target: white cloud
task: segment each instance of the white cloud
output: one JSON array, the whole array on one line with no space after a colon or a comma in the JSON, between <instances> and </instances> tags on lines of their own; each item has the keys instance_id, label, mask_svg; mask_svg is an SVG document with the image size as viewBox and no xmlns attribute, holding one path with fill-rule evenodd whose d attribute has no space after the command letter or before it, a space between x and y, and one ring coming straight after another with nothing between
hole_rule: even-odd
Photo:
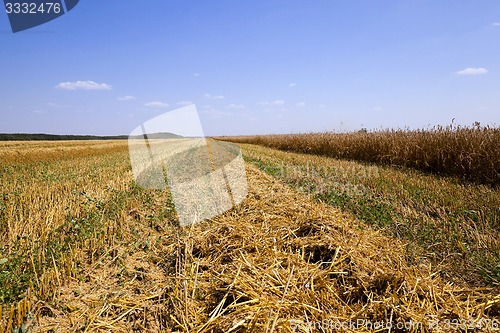
<instances>
[{"instance_id":1,"label":"white cloud","mask_svg":"<svg viewBox=\"0 0 500 333\"><path fill-rule=\"evenodd\" d=\"M224 99L224 96L222 95L213 95L209 93L205 93L204 96L205 97L211 99L217 100Z\"/></svg>"},{"instance_id":2,"label":"white cloud","mask_svg":"<svg viewBox=\"0 0 500 333\"><path fill-rule=\"evenodd\" d=\"M306 105L306 103L304 102L298 102L300 103L296 103L297 108L298 107L302 107Z\"/></svg>"},{"instance_id":3,"label":"white cloud","mask_svg":"<svg viewBox=\"0 0 500 333\"><path fill-rule=\"evenodd\" d=\"M496 22L492 24L495 26L500 26L500 22Z\"/></svg>"},{"instance_id":4,"label":"white cloud","mask_svg":"<svg viewBox=\"0 0 500 333\"><path fill-rule=\"evenodd\" d=\"M160 108L165 108L169 107L169 104L158 101L152 101L154 102L150 102L143 105L147 107Z\"/></svg>"},{"instance_id":5,"label":"white cloud","mask_svg":"<svg viewBox=\"0 0 500 333\"><path fill-rule=\"evenodd\" d=\"M125 96L118 97L117 99L120 101L128 101L136 99L136 97L134 96L129 95L125 95Z\"/></svg>"},{"instance_id":6,"label":"white cloud","mask_svg":"<svg viewBox=\"0 0 500 333\"><path fill-rule=\"evenodd\" d=\"M108 84L104 83L97 83L93 81L77 81L71 82L67 81L69 82L62 82L57 85L56 86L57 89L72 90L111 90L112 86Z\"/></svg>"},{"instance_id":7,"label":"white cloud","mask_svg":"<svg viewBox=\"0 0 500 333\"><path fill-rule=\"evenodd\" d=\"M327 107L323 104L320 104L319 106L320 108L324 108Z\"/></svg>"},{"instance_id":8,"label":"white cloud","mask_svg":"<svg viewBox=\"0 0 500 333\"><path fill-rule=\"evenodd\" d=\"M466 68L460 71L456 72L456 74L463 75L473 75L484 74L488 72L489 71L485 68L480 67L478 68Z\"/></svg>"},{"instance_id":9,"label":"white cloud","mask_svg":"<svg viewBox=\"0 0 500 333\"><path fill-rule=\"evenodd\" d=\"M194 72L193 76L197 77L201 75L199 73L195 73Z\"/></svg>"},{"instance_id":10,"label":"white cloud","mask_svg":"<svg viewBox=\"0 0 500 333\"><path fill-rule=\"evenodd\" d=\"M193 104L195 104L190 101L181 101L175 104L181 106L185 106Z\"/></svg>"},{"instance_id":11,"label":"white cloud","mask_svg":"<svg viewBox=\"0 0 500 333\"><path fill-rule=\"evenodd\" d=\"M35 110L34 109L33 113L40 114L44 114L45 112L41 110L37 110L39 109Z\"/></svg>"},{"instance_id":12,"label":"white cloud","mask_svg":"<svg viewBox=\"0 0 500 333\"><path fill-rule=\"evenodd\" d=\"M73 107L70 105L59 104L51 102L50 102L46 104L48 105L47 106L55 108L64 108Z\"/></svg>"},{"instance_id":13,"label":"white cloud","mask_svg":"<svg viewBox=\"0 0 500 333\"><path fill-rule=\"evenodd\" d=\"M226 108L231 109L243 109L244 107L244 105L240 104L231 104L227 106L226 107Z\"/></svg>"},{"instance_id":14,"label":"white cloud","mask_svg":"<svg viewBox=\"0 0 500 333\"><path fill-rule=\"evenodd\" d=\"M297 85L297 83L291 83L287 86L292 87L293 87Z\"/></svg>"},{"instance_id":15,"label":"white cloud","mask_svg":"<svg viewBox=\"0 0 500 333\"><path fill-rule=\"evenodd\" d=\"M285 101L283 100L274 100L276 101L272 101L270 102L266 101L258 103L259 105L270 106L277 106L285 104Z\"/></svg>"},{"instance_id":16,"label":"white cloud","mask_svg":"<svg viewBox=\"0 0 500 333\"><path fill-rule=\"evenodd\" d=\"M221 118L227 116L231 116L232 114L232 113L213 108L209 106L205 106L203 113L207 114L209 117L214 118Z\"/></svg>"},{"instance_id":17,"label":"white cloud","mask_svg":"<svg viewBox=\"0 0 500 333\"><path fill-rule=\"evenodd\" d=\"M374 109L372 110L377 111L381 111L384 109L381 107L374 107Z\"/></svg>"}]
</instances>

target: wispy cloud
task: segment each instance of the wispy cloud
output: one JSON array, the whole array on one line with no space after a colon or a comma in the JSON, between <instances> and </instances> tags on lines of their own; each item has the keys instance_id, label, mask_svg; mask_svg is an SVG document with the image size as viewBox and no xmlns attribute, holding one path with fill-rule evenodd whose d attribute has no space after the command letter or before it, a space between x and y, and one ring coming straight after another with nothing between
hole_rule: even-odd
<instances>
[{"instance_id":1,"label":"wispy cloud","mask_svg":"<svg viewBox=\"0 0 500 333\"><path fill-rule=\"evenodd\" d=\"M177 103L176 104L180 106L185 106L193 104L195 104L190 101L181 101Z\"/></svg>"},{"instance_id":2,"label":"wispy cloud","mask_svg":"<svg viewBox=\"0 0 500 333\"><path fill-rule=\"evenodd\" d=\"M496 22L492 24L495 26L500 26L500 22Z\"/></svg>"},{"instance_id":3,"label":"wispy cloud","mask_svg":"<svg viewBox=\"0 0 500 333\"><path fill-rule=\"evenodd\" d=\"M50 102L46 104L48 105L47 106L54 108L64 108L73 107L70 105L59 104L51 102Z\"/></svg>"},{"instance_id":4,"label":"wispy cloud","mask_svg":"<svg viewBox=\"0 0 500 333\"><path fill-rule=\"evenodd\" d=\"M209 117L214 118L220 118L233 115L232 114L232 113L225 111L219 110L221 109L214 108L208 105L206 105L205 107L204 105L204 110L202 112L208 115Z\"/></svg>"},{"instance_id":5,"label":"wispy cloud","mask_svg":"<svg viewBox=\"0 0 500 333\"><path fill-rule=\"evenodd\" d=\"M62 82L56 85L57 90L58 89L69 90L111 90L112 86L106 83L99 83L92 81L77 81L71 82L67 81L69 82Z\"/></svg>"},{"instance_id":6,"label":"wispy cloud","mask_svg":"<svg viewBox=\"0 0 500 333\"><path fill-rule=\"evenodd\" d=\"M287 86L292 87L293 87L297 85L297 83L291 83Z\"/></svg>"},{"instance_id":7,"label":"wispy cloud","mask_svg":"<svg viewBox=\"0 0 500 333\"><path fill-rule=\"evenodd\" d=\"M205 93L204 96L205 97L210 99L219 100L224 99L224 96L222 95L213 95L209 93Z\"/></svg>"},{"instance_id":8,"label":"wispy cloud","mask_svg":"<svg viewBox=\"0 0 500 333\"><path fill-rule=\"evenodd\" d=\"M299 107L303 107L307 104L304 102L300 102L295 104L297 105L295 106Z\"/></svg>"},{"instance_id":9,"label":"wispy cloud","mask_svg":"<svg viewBox=\"0 0 500 333\"><path fill-rule=\"evenodd\" d=\"M120 101L128 101L136 99L136 97L134 96L129 95L125 95L125 96L118 97L117 99Z\"/></svg>"},{"instance_id":10,"label":"wispy cloud","mask_svg":"<svg viewBox=\"0 0 500 333\"><path fill-rule=\"evenodd\" d=\"M285 101L283 100L276 100L274 101L270 101L272 102L266 101L258 103L258 105L269 106L279 106L285 104Z\"/></svg>"},{"instance_id":11,"label":"wispy cloud","mask_svg":"<svg viewBox=\"0 0 500 333\"><path fill-rule=\"evenodd\" d=\"M195 73L194 72L193 76L197 77L201 75L199 73Z\"/></svg>"},{"instance_id":12,"label":"wispy cloud","mask_svg":"<svg viewBox=\"0 0 500 333\"><path fill-rule=\"evenodd\" d=\"M373 110L376 111L381 111L384 109L382 107L378 106L376 107L374 107Z\"/></svg>"},{"instance_id":13,"label":"wispy cloud","mask_svg":"<svg viewBox=\"0 0 500 333\"><path fill-rule=\"evenodd\" d=\"M38 114L44 114L45 112L41 110L36 109L36 110L33 111L33 113Z\"/></svg>"},{"instance_id":14,"label":"wispy cloud","mask_svg":"<svg viewBox=\"0 0 500 333\"><path fill-rule=\"evenodd\" d=\"M484 74L488 72L489 71L485 68L480 67L478 68L466 68L462 70L456 72L456 74L463 75L473 75Z\"/></svg>"},{"instance_id":15,"label":"wispy cloud","mask_svg":"<svg viewBox=\"0 0 500 333\"><path fill-rule=\"evenodd\" d=\"M226 108L231 109L241 109L245 108L245 106L241 104L230 104L226 106Z\"/></svg>"},{"instance_id":16,"label":"wispy cloud","mask_svg":"<svg viewBox=\"0 0 500 333\"><path fill-rule=\"evenodd\" d=\"M147 107L158 108L165 108L169 107L169 104L158 101L152 101L154 102L150 102L143 105Z\"/></svg>"}]
</instances>

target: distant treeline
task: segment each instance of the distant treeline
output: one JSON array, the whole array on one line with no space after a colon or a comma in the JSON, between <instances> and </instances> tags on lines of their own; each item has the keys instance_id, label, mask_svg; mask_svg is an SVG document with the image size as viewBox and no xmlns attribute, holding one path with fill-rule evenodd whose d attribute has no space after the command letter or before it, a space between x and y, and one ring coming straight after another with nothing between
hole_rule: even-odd
<instances>
[{"instance_id":1,"label":"distant treeline","mask_svg":"<svg viewBox=\"0 0 500 333\"><path fill-rule=\"evenodd\" d=\"M107 136L81 135L66 135L44 134L36 134L20 133L4 134L0 133L0 141L51 141L74 140L128 140L129 136L125 135ZM182 136L177 135L172 133L156 133L152 134L147 135L149 139L181 138ZM144 138L141 136L133 136L129 138L138 139Z\"/></svg>"},{"instance_id":2,"label":"distant treeline","mask_svg":"<svg viewBox=\"0 0 500 333\"><path fill-rule=\"evenodd\" d=\"M256 144L282 150L327 156L335 158L355 160L388 165L403 166L434 173L457 176L474 181L496 185L500 185L500 127L450 127L438 127L428 130L390 130L369 132L365 130L354 133L322 133L220 137L216 139L240 143Z\"/></svg>"}]
</instances>

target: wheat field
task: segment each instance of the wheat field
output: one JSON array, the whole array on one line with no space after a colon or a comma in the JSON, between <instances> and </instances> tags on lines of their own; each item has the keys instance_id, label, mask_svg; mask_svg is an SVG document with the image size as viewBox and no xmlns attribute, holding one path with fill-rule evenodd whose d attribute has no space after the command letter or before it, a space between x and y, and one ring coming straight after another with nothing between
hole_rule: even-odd
<instances>
[{"instance_id":1,"label":"wheat field","mask_svg":"<svg viewBox=\"0 0 500 333\"><path fill-rule=\"evenodd\" d=\"M351 133L335 133L331 132L319 133L222 137L223 140L240 143L257 144L288 151L320 155L336 158L354 160L387 165L408 167L428 172L459 177L463 179L494 185L500 185L500 127L482 127L477 124L473 127L448 126L422 130L388 130L368 132L362 131Z\"/></svg>"},{"instance_id":2,"label":"wheat field","mask_svg":"<svg viewBox=\"0 0 500 333\"><path fill-rule=\"evenodd\" d=\"M406 242L373 228L347 210L340 210L325 202L321 202L259 169L258 165L248 160L259 151L244 150L249 193L245 201L223 214L187 227L179 226L171 196L167 190L145 190L136 185L132 174L126 141L69 141L65 142L1 142L0 150L0 332L289 332L336 331L339 324L348 332L397 331L387 327L373 327L374 323L388 322L407 325L400 332L448 332L452 323L472 325L477 332L490 332L498 322L500 311L500 295L494 285L484 286L462 284L446 279L432 262L424 257L410 262Z\"/></svg>"}]
</instances>

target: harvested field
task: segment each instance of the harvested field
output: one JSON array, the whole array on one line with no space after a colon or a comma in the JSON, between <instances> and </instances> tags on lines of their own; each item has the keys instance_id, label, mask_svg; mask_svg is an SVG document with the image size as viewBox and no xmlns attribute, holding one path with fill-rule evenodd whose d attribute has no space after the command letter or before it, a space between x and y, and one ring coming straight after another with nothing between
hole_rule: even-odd
<instances>
[{"instance_id":1,"label":"harvested field","mask_svg":"<svg viewBox=\"0 0 500 333\"><path fill-rule=\"evenodd\" d=\"M93 155L64 159L65 154L52 154L50 161L16 163L15 158L1 164L3 206L0 220L2 257L8 259L0 265L3 310L0 331L30 326L32 332L131 332L289 332L338 331L339 324L348 332L399 331L374 325L389 321L394 325L405 325L399 332L449 332L452 323L474 325L476 332L493 332L500 312L500 295L492 288L467 288L442 279L434 267L425 259L408 264L405 244L370 228L349 214L314 200L266 174L251 165L247 165L249 193L245 201L225 214L189 227L178 227L168 191L138 189L133 182L125 142L110 150L96 151ZM30 161L44 156L30 154Z\"/></svg>"},{"instance_id":2,"label":"harvested field","mask_svg":"<svg viewBox=\"0 0 500 333\"><path fill-rule=\"evenodd\" d=\"M412 262L424 257L434 265L444 279L478 287L500 285L500 241L498 235L500 231L500 189L476 183L464 182L457 178L443 177L411 170L319 156L282 151L261 146L244 144L242 148L246 161L289 185L318 202L322 202L350 213L367 226L380 231L385 235L403 240L407 247L408 261Z\"/></svg>"}]
</instances>

